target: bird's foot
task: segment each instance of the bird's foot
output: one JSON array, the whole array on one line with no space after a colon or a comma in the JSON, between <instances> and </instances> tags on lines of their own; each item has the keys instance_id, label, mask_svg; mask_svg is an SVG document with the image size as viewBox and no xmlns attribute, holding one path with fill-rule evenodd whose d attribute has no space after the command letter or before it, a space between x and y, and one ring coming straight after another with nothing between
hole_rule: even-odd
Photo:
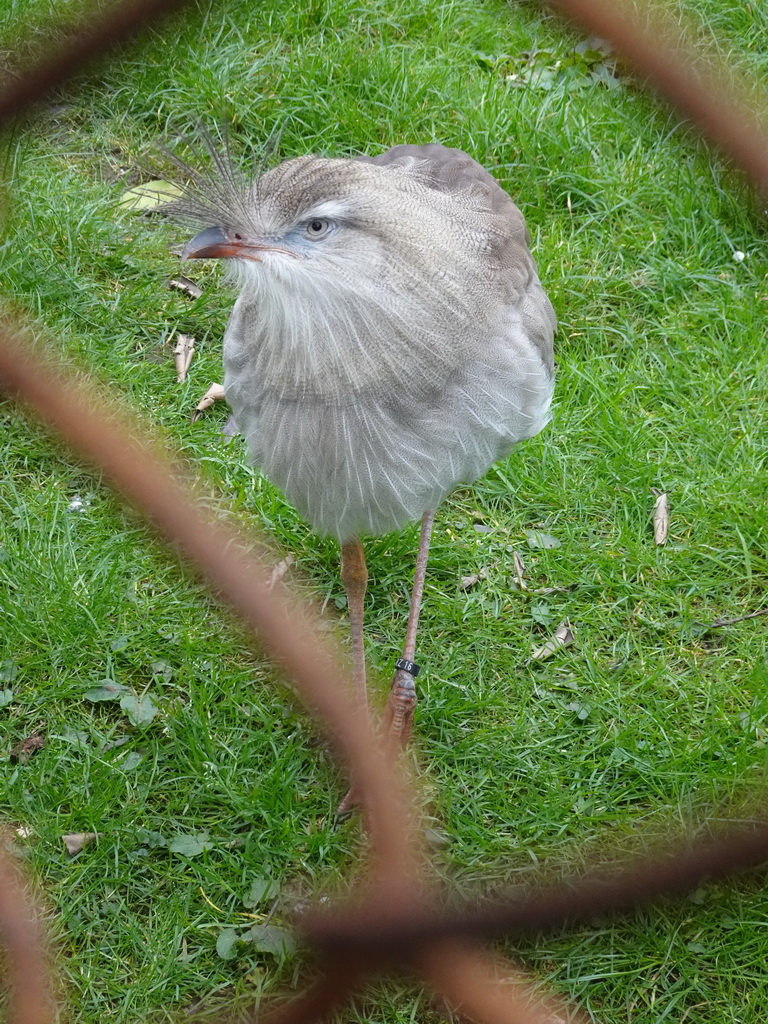
<instances>
[{"instance_id":1,"label":"bird's foot","mask_svg":"<svg viewBox=\"0 0 768 1024\"><path fill-rule=\"evenodd\" d=\"M398 667L394 675L382 722L385 742L392 757L396 756L400 749L406 746L412 733L414 711L417 701L414 679L419 668L409 661L407 669ZM350 788L336 810L336 819L348 816L361 802L361 797L357 785L353 782Z\"/></svg>"},{"instance_id":2,"label":"bird's foot","mask_svg":"<svg viewBox=\"0 0 768 1024\"><path fill-rule=\"evenodd\" d=\"M419 668L411 662L407 662L407 667L402 667L399 661L392 683L384 714L383 725L386 740L393 755L408 743L412 732L414 711L417 701L415 678Z\"/></svg>"},{"instance_id":3,"label":"bird's foot","mask_svg":"<svg viewBox=\"0 0 768 1024\"><path fill-rule=\"evenodd\" d=\"M346 794L336 809L335 818L337 822L351 814L361 803L361 798L357 784L353 782Z\"/></svg>"}]
</instances>

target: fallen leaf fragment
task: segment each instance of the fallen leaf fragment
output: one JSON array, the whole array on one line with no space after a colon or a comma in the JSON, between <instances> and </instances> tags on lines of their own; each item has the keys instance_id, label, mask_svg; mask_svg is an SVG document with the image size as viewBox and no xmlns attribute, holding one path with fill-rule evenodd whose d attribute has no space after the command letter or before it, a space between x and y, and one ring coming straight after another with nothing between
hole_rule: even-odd
<instances>
[{"instance_id":1,"label":"fallen leaf fragment","mask_svg":"<svg viewBox=\"0 0 768 1024\"><path fill-rule=\"evenodd\" d=\"M248 893L243 899L243 903L245 907L252 909L265 902L274 899L278 893L279 888L275 880L268 876L254 878Z\"/></svg>"},{"instance_id":2,"label":"fallen leaf fragment","mask_svg":"<svg viewBox=\"0 0 768 1024\"><path fill-rule=\"evenodd\" d=\"M170 278L165 282L167 287L172 290L179 290L193 299L197 299L201 297L203 293L202 288L189 278L183 275L180 275Z\"/></svg>"},{"instance_id":3,"label":"fallen leaf fragment","mask_svg":"<svg viewBox=\"0 0 768 1024\"><path fill-rule=\"evenodd\" d=\"M516 549L513 553L513 559L515 575L515 582L519 590L523 590L527 589L527 585L524 580L524 576L526 569L525 565L518 551Z\"/></svg>"},{"instance_id":4,"label":"fallen leaf fragment","mask_svg":"<svg viewBox=\"0 0 768 1024\"><path fill-rule=\"evenodd\" d=\"M232 928L226 928L220 932L216 944L216 950L219 957L226 960L234 958L237 955L235 949L236 944L241 940L236 930Z\"/></svg>"},{"instance_id":5,"label":"fallen leaf fragment","mask_svg":"<svg viewBox=\"0 0 768 1024\"><path fill-rule=\"evenodd\" d=\"M157 179L130 188L123 193L118 204L121 209L131 212L150 213L158 210L177 199L183 194L183 189L176 184L163 180Z\"/></svg>"},{"instance_id":6,"label":"fallen leaf fragment","mask_svg":"<svg viewBox=\"0 0 768 1024\"><path fill-rule=\"evenodd\" d=\"M569 619L564 619L557 628L553 636L544 644L533 651L530 658L531 661L544 660L555 654L558 650L571 645L574 641L574 636L571 629Z\"/></svg>"},{"instance_id":7,"label":"fallen leaf fragment","mask_svg":"<svg viewBox=\"0 0 768 1024\"><path fill-rule=\"evenodd\" d=\"M176 344L173 350L175 365L177 373L177 381L183 383L195 352L195 339L191 336L179 333L176 337Z\"/></svg>"},{"instance_id":8,"label":"fallen leaf fragment","mask_svg":"<svg viewBox=\"0 0 768 1024\"><path fill-rule=\"evenodd\" d=\"M290 953L295 947L295 941L291 932L278 926L265 924L256 924L240 935L240 941L252 943L252 948L258 952L269 953L279 957Z\"/></svg>"},{"instance_id":9,"label":"fallen leaf fragment","mask_svg":"<svg viewBox=\"0 0 768 1024\"><path fill-rule=\"evenodd\" d=\"M527 542L531 548L552 549L561 547L561 542L555 537L540 530L527 530L525 533Z\"/></svg>"},{"instance_id":10,"label":"fallen leaf fragment","mask_svg":"<svg viewBox=\"0 0 768 1024\"><path fill-rule=\"evenodd\" d=\"M225 400L225 392L223 386L217 383L212 383L201 400L198 403L195 409L192 413L190 422L194 423L199 419L203 412L209 408L218 400Z\"/></svg>"},{"instance_id":11,"label":"fallen leaf fragment","mask_svg":"<svg viewBox=\"0 0 768 1024\"><path fill-rule=\"evenodd\" d=\"M655 488L651 488L651 493L656 496L653 508L653 523L655 544L658 546L665 544L669 529L669 502L667 492L660 492Z\"/></svg>"},{"instance_id":12,"label":"fallen leaf fragment","mask_svg":"<svg viewBox=\"0 0 768 1024\"><path fill-rule=\"evenodd\" d=\"M12 749L9 756L11 763L26 764L32 756L40 751L45 746L45 737L41 734L31 734Z\"/></svg>"},{"instance_id":13,"label":"fallen leaf fragment","mask_svg":"<svg viewBox=\"0 0 768 1024\"><path fill-rule=\"evenodd\" d=\"M289 554L278 562L273 568L268 585L268 589L272 589L286 574L290 568L295 562L295 557Z\"/></svg>"},{"instance_id":14,"label":"fallen leaf fragment","mask_svg":"<svg viewBox=\"0 0 768 1024\"><path fill-rule=\"evenodd\" d=\"M213 844L209 841L210 837L207 832L199 832L194 834L180 835L169 842L168 848L171 852L190 857L198 856L204 852L213 849Z\"/></svg>"},{"instance_id":15,"label":"fallen leaf fragment","mask_svg":"<svg viewBox=\"0 0 768 1024\"><path fill-rule=\"evenodd\" d=\"M477 573L476 573L461 577L459 587L460 591L466 591L472 588L479 581L487 579L487 570L484 568Z\"/></svg>"},{"instance_id":16,"label":"fallen leaf fragment","mask_svg":"<svg viewBox=\"0 0 768 1024\"><path fill-rule=\"evenodd\" d=\"M144 727L150 724L158 713L159 708L149 694L145 694L140 697L132 694L127 694L120 699L120 707L126 714L131 724L137 727Z\"/></svg>"},{"instance_id":17,"label":"fallen leaf fragment","mask_svg":"<svg viewBox=\"0 0 768 1024\"><path fill-rule=\"evenodd\" d=\"M100 686L92 688L85 692L84 697L88 700L94 702L116 700L120 700L126 693L130 692L128 687L108 679L105 679Z\"/></svg>"},{"instance_id":18,"label":"fallen leaf fragment","mask_svg":"<svg viewBox=\"0 0 768 1024\"><path fill-rule=\"evenodd\" d=\"M100 834L90 832L88 833L82 833L66 834L62 836L62 840L69 855L74 856L82 852L85 846L98 838Z\"/></svg>"}]
</instances>

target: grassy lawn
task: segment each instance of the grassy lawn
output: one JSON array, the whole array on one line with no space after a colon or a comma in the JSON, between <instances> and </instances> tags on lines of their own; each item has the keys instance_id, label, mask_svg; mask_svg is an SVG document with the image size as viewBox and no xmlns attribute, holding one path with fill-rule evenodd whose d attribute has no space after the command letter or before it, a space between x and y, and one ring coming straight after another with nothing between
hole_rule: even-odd
<instances>
[{"instance_id":1,"label":"grassy lawn","mask_svg":"<svg viewBox=\"0 0 768 1024\"><path fill-rule=\"evenodd\" d=\"M421 630L417 753L441 877L462 893L490 894L521 880L573 870L680 830L750 813L749 788L764 783L768 729L768 617L711 630L706 624L760 610L768 604L766 469L768 452L765 216L734 173L704 147L677 114L651 101L627 73L607 86L599 60L571 58L579 38L534 4L463 0L312 0L310 4L224 0L189 12L43 108L8 139L3 168L14 189L7 200L0 266L5 299L56 338L64 353L138 410L201 476L207 500L223 517L264 528L297 562L292 576L345 627L336 546L313 536L268 481L247 467L241 438L224 444L220 405L192 426L188 412L220 371L220 339L233 298L210 263L191 266L204 295L196 301L163 286L179 263L168 251L185 236L166 221L120 211L120 195L144 175L157 141L183 148L198 126L227 124L233 149L248 163L279 127L278 159L306 152L373 153L398 142L438 141L464 149L490 169L524 209L542 278L560 318L556 405L553 423L470 489L455 493L439 510ZM48 904L71 1021L175 1020L299 981L302 956L247 931L265 920L277 927L310 895L342 889L362 846L358 820L332 821L345 784L317 736L237 625L96 477L9 402L2 402L0 452L0 816L29 834L20 844ZM697 1021L748 1024L765 1019L768 903L759 879L744 879L612 924L605 922L505 950L602 1024ZM383 698L404 627L417 534L414 528L369 543L368 652ZM697 5L734 59L755 76L768 72L764 43L768 17L758 4L703 0ZM447 1019L413 986L386 983L342 1018L382 1024ZM198 351L185 384L176 383L170 349L177 330L196 336ZM669 492L672 525L665 547L653 545L651 487ZM544 662L528 658L567 617L576 642ZM25 764L10 764L7 753L31 734L45 734L45 747ZM43 25L53 3L10 1L12 14ZM70 858L62 834L99 832L99 839ZM514 589L513 551L524 558L529 591ZM558 547L531 547L534 529L556 537ZM125 700L100 700L106 679ZM486 578L463 590L460 579L483 570Z\"/></svg>"}]
</instances>

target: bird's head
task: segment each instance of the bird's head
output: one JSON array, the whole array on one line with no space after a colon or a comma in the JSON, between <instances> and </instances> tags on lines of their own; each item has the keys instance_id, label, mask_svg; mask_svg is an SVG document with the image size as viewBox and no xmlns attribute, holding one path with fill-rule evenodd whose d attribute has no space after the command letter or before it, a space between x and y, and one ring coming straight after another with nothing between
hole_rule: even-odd
<instances>
[{"instance_id":1,"label":"bird's head","mask_svg":"<svg viewBox=\"0 0 768 1024\"><path fill-rule=\"evenodd\" d=\"M182 259L227 259L241 288L261 298L290 293L292 302L299 295L315 296L317 301L389 306L405 295L428 291L441 279L449 294L434 298L436 310L466 290L467 281L483 275L476 253L483 233L476 208L473 223L464 223L465 208L456 199L422 183L417 173L377 166L363 160L306 156L286 161L244 185L222 175L218 183L209 183L194 211L197 224L208 224L183 247ZM452 278L459 286L450 288Z\"/></svg>"},{"instance_id":2,"label":"bird's head","mask_svg":"<svg viewBox=\"0 0 768 1024\"><path fill-rule=\"evenodd\" d=\"M398 206L386 194L398 185L393 176L356 160L301 157L280 164L237 192L227 184L213 203L206 196L213 224L196 234L183 248L182 259L220 258L234 261L236 275L243 287L250 285L260 291L289 283L294 288L306 287L336 290L359 286L361 279L379 280L385 265L399 259L393 248L408 241L393 231L392 209ZM402 251L399 260L408 259Z\"/></svg>"}]
</instances>

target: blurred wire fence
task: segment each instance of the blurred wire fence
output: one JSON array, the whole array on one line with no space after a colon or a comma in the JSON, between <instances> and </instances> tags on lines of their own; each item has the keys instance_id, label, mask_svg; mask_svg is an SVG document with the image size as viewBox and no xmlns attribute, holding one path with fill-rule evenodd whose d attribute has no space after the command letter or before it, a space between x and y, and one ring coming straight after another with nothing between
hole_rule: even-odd
<instances>
[{"instance_id":1,"label":"blurred wire fence","mask_svg":"<svg viewBox=\"0 0 768 1024\"><path fill-rule=\"evenodd\" d=\"M356 718L346 669L315 620L285 591L269 584L271 572L230 529L214 519L195 498L193 485L181 477L141 425L57 361L52 348L31 342L19 324L8 321L0 327L0 385L102 472L126 501L137 507L163 538L199 569L215 593L237 613L293 683L311 713L316 716L360 791L370 845L370 866L353 899L344 906L304 915L299 936L315 959L315 979L298 999L254 1007L252 1016L278 1024L314 1022L339 1009L372 978L407 967L461 1016L486 1024L553 1024L580 1019L579 1011L537 991L523 972L482 952L482 945L492 938L535 933L634 908L659 898L690 891L706 880L722 878L768 862L768 821L654 852L612 873L594 872L493 904L446 907L445 893L437 898L420 842L412 783L387 759L380 740L365 720ZM610 44L653 87L673 103L763 191L768 189L768 133L747 91L715 57L692 49L653 4L638 8L617 0L556 0L563 14ZM39 55L0 83L0 126L5 128L34 112L34 104L86 69L88 63L137 34L148 22L184 6L181 0L143 0L95 8L80 26L62 27L56 49ZM52 967L35 903L10 851L0 852L0 943L3 947L10 1024L44 1024L57 1018Z\"/></svg>"}]
</instances>

